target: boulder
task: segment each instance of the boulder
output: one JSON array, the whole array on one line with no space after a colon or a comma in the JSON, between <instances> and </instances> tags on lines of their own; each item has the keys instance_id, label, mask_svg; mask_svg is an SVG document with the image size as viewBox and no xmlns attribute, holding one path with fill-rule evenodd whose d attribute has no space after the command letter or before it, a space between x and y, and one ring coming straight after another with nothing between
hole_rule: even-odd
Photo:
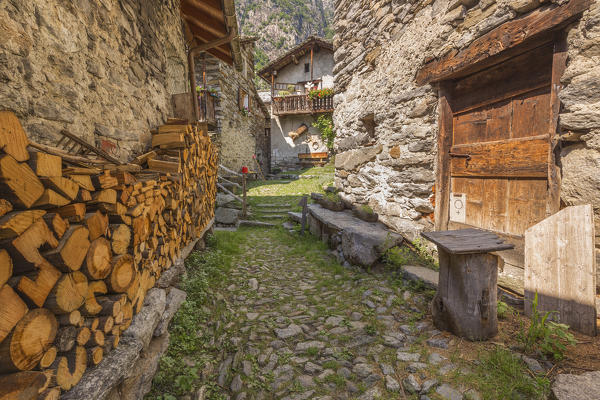
<instances>
[{"instance_id":1,"label":"boulder","mask_svg":"<svg viewBox=\"0 0 600 400\"><path fill-rule=\"evenodd\" d=\"M236 224L239 218L240 211L236 209L222 207L218 207L215 211L215 217L216 223L226 225L232 225Z\"/></svg>"},{"instance_id":2,"label":"boulder","mask_svg":"<svg viewBox=\"0 0 600 400\"><path fill-rule=\"evenodd\" d=\"M236 200L235 197L229 194L219 192L216 196L216 203L217 207L224 207L231 203L232 203Z\"/></svg>"},{"instance_id":3,"label":"boulder","mask_svg":"<svg viewBox=\"0 0 600 400\"><path fill-rule=\"evenodd\" d=\"M552 398L555 400L597 400L600 392L600 370L579 375L567 374L559 374L556 378L552 386Z\"/></svg>"},{"instance_id":4,"label":"boulder","mask_svg":"<svg viewBox=\"0 0 600 400\"><path fill-rule=\"evenodd\" d=\"M362 165L370 161L374 160L377 155L382 151L383 147L382 145L378 145L374 146L366 147L363 148L352 150L337 154L335 160L335 165L336 169L353 170Z\"/></svg>"}]
</instances>

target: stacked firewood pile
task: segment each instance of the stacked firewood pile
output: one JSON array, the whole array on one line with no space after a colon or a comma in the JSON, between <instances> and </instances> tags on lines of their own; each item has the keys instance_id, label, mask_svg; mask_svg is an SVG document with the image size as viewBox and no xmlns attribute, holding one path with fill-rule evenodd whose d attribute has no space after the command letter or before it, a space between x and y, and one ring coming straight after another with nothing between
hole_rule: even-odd
<instances>
[{"instance_id":1,"label":"stacked firewood pile","mask_svg":"<svg viewBox=\"0 0 600 400\"><path fill-rule=\"evenodd\" d=\"M87 165L77 158L52 150L34 151L17 119L12 113L0 111L0 398L26 398L55 399L78 383L87 368L98 364L108 352L119 344L119 339L143 304L146 293L172 264L184 247L203 232L213 219L216 188L217 156L205 129L175 121L160 127L153 136L153 151L136 159L137 165L102 166L94 159Z\"/></svg>"}]
</instances>

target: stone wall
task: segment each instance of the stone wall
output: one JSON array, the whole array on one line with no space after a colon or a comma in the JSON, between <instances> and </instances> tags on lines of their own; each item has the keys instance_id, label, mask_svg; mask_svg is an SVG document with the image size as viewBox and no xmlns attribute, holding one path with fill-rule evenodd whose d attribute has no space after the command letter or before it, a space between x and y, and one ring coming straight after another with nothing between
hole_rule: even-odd
<instances>
[{"instance_id":1,"label":"stone wall","mask_svg":"<svg viewBox=\"0 0 600 400\"><path fill-rule=\"evenodd\" d=\"M8 0L0 2L0 109L13 110L20 119L32 140L51 145L57 142L60 130L66 130L122 159L127 159L134 152L141 152L150 137L149 129L161 124L171 113L171 95L188 91L187 64L178 0L104 0L100 1L82 0L76 2L53 0Z\"/></svg>"},{"instance_id":2,"label":"stone wall","mask_svg":"<svg viewBox=\"0 0 600 400\"><path fill-rule=\"evenodd\" d=\"M202 83L202 72L205 64L207 79L207 88L216 90L219 95L216 110L218 127L214 139L220 150L220 163L233 170L238 171L244 166L248 166L251 170L255 170L256 166L252 158L256 154L264 173L269 170L269 142L265 135L265 128L269 127L268 123L269 113L259 96L254 83L254 42L242 40L241 46L242 52L242 65L240 69L226 64L209 55L199 56L196 62L196 70L197 82ZM241 89L250 95L250 112L247 113L240 109L239 95Z\"/></svg>"},{"instance_id":3,"label":"stone wall","mask_svg":"<svg viewBox=\"0 0 600 400\"><path fill-rule=\"evenodd\" d=\"M414 81L417 70L428 60L468 46L472 41L502 24L525 14L540 6L538 0L411 0L337 0L336 4L334 45L336 49L334 70L336 90L334 121L337 132L336 184L352 202L371 205L385 223L414 239L420 230L432 228L437 133L437 91L429 85L418 87ZM565 88L559 96L563 104L560 117L560 130L566 135L561 155L562 175L561 197L565 205L593 203L596 214L597 242L600 246L600 79L600 3L596 0L579 21L568 27L569 60L566 72L562 78Z\"/></svg>"},{"instance_id":4,"label":"stone wall","mask_svg":"<svg viewBox=\"0 0 600 400\"><path fill-rule=\"evenodd\" d=\"M329 152L321 137L319 130L311 125L316 121L316 116L308 114L303 115L287 115L279 116L273 115L271 121L271 157L272 167L284 170L291 170L300 168L298 154L302 153L321 152ZM299 128L303 124L308 127L308 131L294 140L289 134Z\"/></svg>"}]
</instances>

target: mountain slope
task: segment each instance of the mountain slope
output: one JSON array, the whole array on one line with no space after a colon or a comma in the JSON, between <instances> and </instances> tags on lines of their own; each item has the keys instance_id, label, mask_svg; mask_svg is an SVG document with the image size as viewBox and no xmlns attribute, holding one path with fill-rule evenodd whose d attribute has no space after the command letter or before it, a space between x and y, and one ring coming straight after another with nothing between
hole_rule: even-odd
<instances>
[{"instance_id":1,"label":"mountain slope","mask_svg":"<svg viewBox=\"0 0 600 400\"><path fill-rule=\"evenodd\" d=\"M316 35L330 39L333 35L332 25L333 19L333 0L237 0L236 5L241 34L248 36L255 36L259 38L256 44L257 51L255 59L257 70L268 64L269 60L273 60L304 40L311 35Z\"/></svg>"}]
</instances>

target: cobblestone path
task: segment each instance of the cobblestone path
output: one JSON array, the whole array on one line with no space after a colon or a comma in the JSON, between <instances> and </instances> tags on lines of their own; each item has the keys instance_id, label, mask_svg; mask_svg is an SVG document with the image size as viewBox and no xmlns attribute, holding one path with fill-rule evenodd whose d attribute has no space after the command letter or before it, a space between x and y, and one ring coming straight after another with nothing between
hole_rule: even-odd
<instances>
[{"instance_id":1,"label":"cobblestone path","mask_svg":"<svg viewBox=\"0 0 600 400\"><path fill-rule=\"evenodd\" d=\"M412 289L400 279L392 279L390 273L373 274L341 267L328 258L325 249L308 254L306 246L298 246L296 241L307 241L280 230L270 231L254 229L247 231L241 253L233 259L231 272L218 295L211 327L206 333L215 334L217 342L215 358L218 362L202 371L207 385L196 393L194 399L209 398L207 387L218 387L224 398L239 399L424 399L433 398L462 399L465 392L443 383L444 377L458 368L450 361L452 342L432 326L426 315L431 292ZM478 398L474 391L464 398ZM274 236L287 237L278 243ZM315 256L320 256L322 261L316 262Z\"/></svg>"}]
</instances>

